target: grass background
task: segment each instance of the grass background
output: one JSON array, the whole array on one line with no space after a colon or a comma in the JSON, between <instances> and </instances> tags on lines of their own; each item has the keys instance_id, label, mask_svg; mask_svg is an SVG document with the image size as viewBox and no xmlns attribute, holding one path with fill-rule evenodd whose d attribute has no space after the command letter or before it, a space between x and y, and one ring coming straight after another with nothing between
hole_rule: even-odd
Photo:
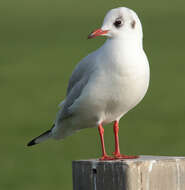
<instances>
[{"instance_id":1,"label":"grass background","mask_svg":"<svg viewBox=\"0 0 185 190\"><path fill-rule=\"evenodd\" d=\"M50 127L55 117L59 102L64 99L68 80L74 67L80 59L100 46L105 41L102 39L86 40L87 35L94 29L100 26L106 12L112 8L122 6L130 7L137 12L142 21L144 33L144 47L150 61L151 73L151 81L149 90L143 101L135 109L130 111L121 121L120 137L121 149L125 154L166 155L180 155L185 156L185 104L184 100L185 94L185 52L185 26L184 22L185 16L185 0L179 0L175 1L165 0L150 1L146 0L127 0L123 1L117 0L80 0L76 1L72 0L1 0L0 5L0 80L1 98L0 119L1 127L0 146L1 150L0 159L0 189L5 190L38 190L63 189L68 190L72 189L72 173L71 160L94 158L100 155L100 145L97 129L87 129L68 138L64 141L49 141L29 149L25 146L28 141ZM105 141L109 154L114 150L112 127L105 127Z\"/></svg>"}]
</instances>

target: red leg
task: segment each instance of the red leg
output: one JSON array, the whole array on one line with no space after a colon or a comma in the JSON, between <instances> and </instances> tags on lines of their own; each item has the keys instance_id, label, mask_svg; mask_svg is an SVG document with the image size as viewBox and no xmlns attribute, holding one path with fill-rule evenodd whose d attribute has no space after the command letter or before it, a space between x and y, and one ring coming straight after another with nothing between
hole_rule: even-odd
<instances>
[{"instance_id":1,"label":"red leg","mask_svg":"<svg viewBox=\"0 0 185 190\"><path fill-rule=\"evenodd\" d=\"M117 159L131 159L138 158L138 156L125 156L127 155L120 154L119 141L119 135L118 137L119 129L119 125L118 121L115 121L114 124L114 129L115 143L115 152L112 154L114 154L114 158Z\"/></svg>"},{"instance_id":2,"label":"red leg","mask_svg":"<svg viewBox=\"0 0 185 190\"><path fill-rule=\"evenodd\" d=\"M105 150L104 137L104 129L102 125L100 124L98 127L99 132L101 141L102 151L102 158L101 156L100 160L113 160L113 157L108 156Z\"/></svg>"}]
</instances>

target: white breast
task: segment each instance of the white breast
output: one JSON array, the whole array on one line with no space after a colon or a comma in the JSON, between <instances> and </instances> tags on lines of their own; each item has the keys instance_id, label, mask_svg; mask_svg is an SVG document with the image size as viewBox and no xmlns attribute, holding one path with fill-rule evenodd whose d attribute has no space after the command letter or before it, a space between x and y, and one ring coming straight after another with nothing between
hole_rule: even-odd
<instances>
[{"instance_id":1,"label":"white breast","mask_svg":"<svg viewBox=\"0 0 185 190\"><path fill-rule=\"evenodd\" d=\"M123 53L115 52L115 56L112 52L111 57L102 53L100 57L98 57L97 70L91 82L92 85L88 85L91 89L87 91L91 93L89 102L93 102L93 105L96 105L97 114L102 117L99 119L104 123L108 123L113 121L118 118L119 118L127 112L138 104L142 99L146 93L149 83L149 68L148 61L144 52L143 49L137 50L136 52L123 49ZM100 60L103 59L103 61Z\"/></svg>"}]
</instances>

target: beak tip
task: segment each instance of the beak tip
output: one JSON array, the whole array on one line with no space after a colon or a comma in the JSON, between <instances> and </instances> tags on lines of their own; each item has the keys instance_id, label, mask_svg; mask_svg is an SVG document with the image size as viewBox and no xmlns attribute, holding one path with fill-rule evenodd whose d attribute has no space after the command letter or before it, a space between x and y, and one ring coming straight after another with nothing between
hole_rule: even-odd
<instances>
[{"instance_id":1,"label":"beak tip","mask_svg":"<svg viewBox=\"0 0 185 190\"><path fill-rule=\"evenodd\" d=\"M92 35L90 33L87 38L87 39L91 39L92 37Z\"/></svg>"}]
</instances>

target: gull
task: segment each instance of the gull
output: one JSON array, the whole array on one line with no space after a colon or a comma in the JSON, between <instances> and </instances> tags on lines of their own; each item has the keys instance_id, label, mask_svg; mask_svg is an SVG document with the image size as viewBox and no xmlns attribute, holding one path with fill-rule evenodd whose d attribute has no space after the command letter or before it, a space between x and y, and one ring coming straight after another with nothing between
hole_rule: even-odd
<instances>
[{"instance_id":1,"label":"gull","mask_svg":"<svg viewBox=\"0 0 185 190\"><path fill-rule=\"evenodd\" d=\"M55 122L51 129L30 141L27 145L30 146L40 143L48 139L63 139L77 131L85 128L98 127L101 142L102 154L101 160L124 159L130 159L137 158L137 156L127 156L120 153L119 140L118 134L119 130L119 121L127 112L133 108L142 100L146 93L149 85L150 74L148 60L143 48L143 35L141 23L136 13L131 9L124 7L111 9L106 15L101 28L97 29L88 36L89 39L99 36L103 36L107 37L105 43L98 49L88 55L79 62L75 68L70 78L65 99L60 104L60 109L57 114ZM112 156L107 155L104 142L104 130L103 126L109 123L113 123L113 128L115 140L115 150Z\"/></svg>"}]
</instances>

